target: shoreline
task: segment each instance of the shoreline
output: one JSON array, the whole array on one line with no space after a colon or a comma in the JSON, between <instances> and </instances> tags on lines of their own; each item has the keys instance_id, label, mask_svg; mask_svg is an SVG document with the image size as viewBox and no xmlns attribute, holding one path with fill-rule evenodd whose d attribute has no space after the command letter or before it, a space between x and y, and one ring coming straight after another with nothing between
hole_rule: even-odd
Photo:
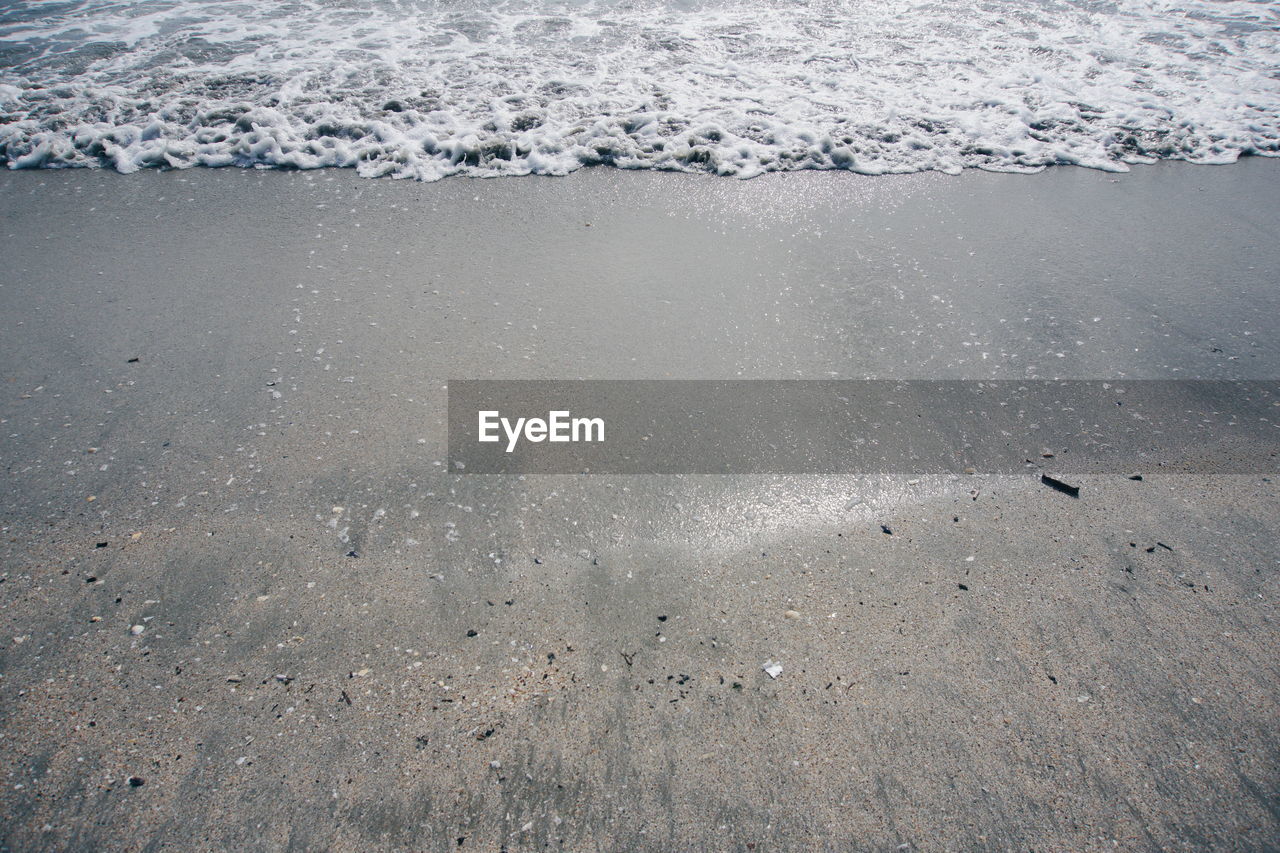
<instances>
[{"instance_id":1,"label":"shoreline","mask_svg":"<svg viewBox=\"0 0 1280 853\"><path fill-rule=\"evenodd\" d=\"M431 184L451 179L484 180L539 178L566 178L583 172L606 171L698 176L747 182L764 178L807 173L834 173L869 179L891 178L915 175L944 175L952 178L971 173L1035 176L1048 171L1077 169L1113 175L1126 175L1134 171L1175 165L1211 168L1227 168L1252 161L1280 160L1280 151L1259 150L1239 153L1233 161L1199 161L1182 158L1166 157L1136 162L1114 161L1115 168L1080 163L1058 162L1023 168L988 168L981 165L964 166L954 171L937 168L918 168L900 171L865 172L838 166L810 166L762 171L745 177L737 174L718 174L706 169L659 166L625 166L614 163L586 163L564 173L539 172L484 174L452 173L429 179L397 174L366 175L360 173L358 165L299 167L254 162L230 163L220 165L190 164L179 166L143 165L126 172L103 163L23 166L8 165L0 173L81 171L109 173L125 176L153 173L214 172L351 173L364 179Z\"/></svg>"}]
</instances>

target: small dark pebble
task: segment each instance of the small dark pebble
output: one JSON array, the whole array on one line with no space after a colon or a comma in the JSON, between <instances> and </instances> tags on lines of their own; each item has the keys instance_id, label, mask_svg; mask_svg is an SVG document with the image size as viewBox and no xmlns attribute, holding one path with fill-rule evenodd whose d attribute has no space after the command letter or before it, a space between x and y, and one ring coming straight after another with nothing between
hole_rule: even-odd
<instances>
[{"instance_id":1,"label":"small dark pebble","mask_svg":"<svg viewBox=\"0 0 1280 853\"><path fill-rule=\"evenodd\" d=\"M345 555L349 558L358 558L359 554L355 550L351 550Z\"/></svg>"},{"instance_id":2,"label":"small dark pebble","mask_svg":"<svg viewBox=\"0 0 1280 853\"><path fill-rule=\"evenodd\" d=\"M963 583L958 583L958 588L961 590L968 591L969 587Z\"/></svg>"},{"instance_id":3,"label":"small dark pebble","mask_svg":"<svg viewBox=\"0 0 1280 853\"><path fill-rule=\"evenodd\" d=\"M887 535L893 535L893 532L889 526L881 524L881 528L882 532Z\"/></svg>"},{"instance_id":4,"label":"small dark pebble","mask_svg":"<svg viewBox=\"0 0 1280 853\"><path fill-rule=\"evenodd\" d=\"M128 784L132 787L140 787L145 784L145 780L142 777L132 776L128 778Z\"/></svg>"},{"instance_id":5,"label":"small dark pebble","mask_svg":"<svg viewBox=\"0 0 1280 853\"><path fill-rule=\"evenodd\" d=\"M466 636L470 638L478 635L477 631L473 629L469 629L466 633Z\"/></svg>"},{"instance_id":6,"label":"small dark pebble","mask_svg":"<svg viewBox=\"0 0 1280 853\"><path fill-rule=\"evenodd\" d=\"M109 543L105 541L96 543L95 547L99 549L108 547Z\"/></svg>"},{"instance_id":7,"label":"small dark pebble","mask_svg":"<svg viewBox=\"0 0 1280 853\"><path fill-rule=\"evenodd\" d=\"M137 363L140 361L139 357L128 358L127 363Z\"/></svg>"},{"instance_id":8,"label":"small dark pebble","mask_svg":"<svg viewBox=\"0 0 1280 853\"><path fill-rule=\"evenodd\" d=\"M1134 474L1129 476L1128 475L1128 479L1132 481L1143 481L1143 476L1140 474Z\"/></svg>"},{"instance_id":9,"label":"small dark pebble","mask_svg":"<svg viewBox=\"0 0 1280 853\"><path fill-rule=\"evenodd\" d=\"M86 583L93 583L97 581L97 577L95 576L88 576L85 580Z\"/></svg>"},{"instance_id":10,"label":"small dark pebble","mask_svg":"<svg viewBox=\"0 0 1280 853\"><path fill-rule=\"evenodd\" d=\"M541 558L535 557L532 561L537 565L541 565L543 562Z\"/></svg>"}]
</instances>

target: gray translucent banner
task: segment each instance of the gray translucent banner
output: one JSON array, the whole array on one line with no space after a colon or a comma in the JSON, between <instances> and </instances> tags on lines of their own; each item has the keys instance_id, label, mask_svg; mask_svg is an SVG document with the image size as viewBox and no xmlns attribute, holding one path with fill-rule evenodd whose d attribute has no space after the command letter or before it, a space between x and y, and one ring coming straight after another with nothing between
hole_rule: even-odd
<instances>
[{"instance_id":1,"label":"gray translucent banner","mask_svg":"<svg viewBox=\"0 0 1280 853\"><path fill-rule=\"evenodd\" d=\"M1280 381L1172 380L954 381L812 380L457 380L448 384L448 450L451 469L461 473L542 474L732 474L1011 473L1030 469L1068 473L1271 473L1280 468Z\"/></svg>"}]
</instances>

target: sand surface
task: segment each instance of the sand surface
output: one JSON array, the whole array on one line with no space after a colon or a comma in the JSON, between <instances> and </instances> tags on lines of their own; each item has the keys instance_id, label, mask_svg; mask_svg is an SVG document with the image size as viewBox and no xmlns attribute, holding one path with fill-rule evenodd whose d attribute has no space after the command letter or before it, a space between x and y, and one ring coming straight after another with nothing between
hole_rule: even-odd
<instances>
[{"instance_id":1,"label":"sand surface","mask_svg":"<svg viewBox=\"0 0 1280 853\"><path fill-rule=\"evenodd\" d=\"M10 172L0 184L0 849L723 850L919 850L1270 849L1280 840L1280 653L1276 633L1279 503L1274 475L1083 476L1078 500L1023 477L517 477L455 474L445 464L445 384L459 378L1274 378L1280 375L1280 162L1252 160L1228 167L1152 166L1121 176L1064 167L1031 176L978 173L871 178L811 171L748 181L593 169L562 178L393 182L338 172Z\"/></svg>"}]
</instances>

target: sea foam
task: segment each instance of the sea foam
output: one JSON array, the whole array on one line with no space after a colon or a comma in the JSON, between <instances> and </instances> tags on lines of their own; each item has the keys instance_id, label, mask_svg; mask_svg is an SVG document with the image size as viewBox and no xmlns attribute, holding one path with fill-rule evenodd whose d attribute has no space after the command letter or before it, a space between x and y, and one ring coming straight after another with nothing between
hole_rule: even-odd
<instances>
[{"instance_id":1,"label":"sea foam","mask_svg":"<svg viewBox=\"0 0 1280 853\"><path fill-rule=\"evenodd\" d=\"M748 177L779 169L841 169L870 174L968 168L1031 172L1056 163L1117 170L1162 158L1226 164L1243 155L1280 153L1280 18L1274 3L1243 0L1044 0L1026 5L976 0L770 0L766 2L632 2L520 0L496 4L383 0L297 2L41 0L0 11L0 158L11 167L106 166L127 172L146 167L247 166L295 168L354 167L361 173L433 180L449 175L564 174L586 165L697 171Z\"/></svg>"}]
</instances>

